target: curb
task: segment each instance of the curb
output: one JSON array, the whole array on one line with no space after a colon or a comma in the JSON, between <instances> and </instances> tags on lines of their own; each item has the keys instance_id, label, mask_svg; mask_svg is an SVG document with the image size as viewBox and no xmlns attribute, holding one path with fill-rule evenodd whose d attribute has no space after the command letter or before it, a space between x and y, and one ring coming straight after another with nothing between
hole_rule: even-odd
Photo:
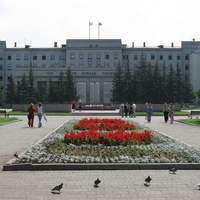
<instances>
[{"instance_id":1,"label":"curb","mask_svg":"<svg viewBox=\"0 0 200 200\"><path fill-rule=\"evenodd\" d=\"M168 170L172 167L176 166L180 170L200 170L200 163L160 163L154 164L128 163L112 164L106 163L100 164L96 163L86 164L77 164L71 163L65 164L61 163L55 164L48 163L50 164L33 164L29 163L23 164L8 164L8 163L3 166L3 171L36 171L49 170L47 171L56 170Z\"/></svg>"}]
</instances>

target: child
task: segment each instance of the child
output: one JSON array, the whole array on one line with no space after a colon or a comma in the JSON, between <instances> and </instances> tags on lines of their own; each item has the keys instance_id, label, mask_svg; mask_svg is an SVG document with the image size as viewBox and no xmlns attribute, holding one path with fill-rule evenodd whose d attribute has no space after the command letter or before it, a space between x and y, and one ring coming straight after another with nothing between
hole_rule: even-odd
<instances>
[{"instance_id":1,"label":"child","mask_svg":"<svg viewBox=\"0 0 200 200\"><path fill-rule=\"evenodd\" d=\"M170 115L170 119L172 125L174 121L174 112L172 111Z\"/></svg>"}]
</instances>

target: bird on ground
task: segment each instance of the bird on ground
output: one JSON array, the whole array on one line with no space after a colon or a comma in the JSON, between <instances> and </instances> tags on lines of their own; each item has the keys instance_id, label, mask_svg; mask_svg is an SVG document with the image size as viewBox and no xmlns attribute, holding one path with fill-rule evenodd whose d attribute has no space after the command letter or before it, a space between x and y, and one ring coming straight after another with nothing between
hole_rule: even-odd
<instances>
[{"instance_id":1,"label":"bird on ground","mask_svg":"<svg viewBox=\"0 0 200 200\"><path fill-rule=\"evenodd\" d=\"M151 181L152 180L150 176L148 176L145 180L146 184L145 182L145 186L149 186Z\"/></svg>"},{"instance_id":2,"label":"bird on ground","mask_svg":"<svg viewBox=\"0 0 200 200\"><path fill-rule=\"evenodd\" d=\"M19 156L18 152L15 152L14 155L16 158L19 158Z\"/></svg>"},{"instance_id":3,"label":"bird on ground","mask_svg":"<svg viewBox=\"0 0 200 200\"><path fill-rule=\"evenodd\" d=\"M176 165L175 167L170 168L169 171L170 172L174 174L176 173L177 169Z\"/></svg>"},{"instance_id":4,"label":"bird on ground","mask_svg":"<svg viewBox=\"0 0 200 200\"><path fill-rule=\"evenodd\" d=\"M196 185L195 188L199 190L200 190L200 183Z\"/></svg>"},{"instance_id":5,"label":"bird on ground","mask_svg":"<svg viewBox=\"0 0 200 200\"><path fill-rule=\"evenodd\" d=\"M61 183L61 184L54 187L51 191L52 193L56 194L60 194L61 193L60 190L62 189L63 185L63 183Z\"/></svg>"},{"instance_id":6,"label":"bird on ground","mask_svg":"<svg viewBox=\"0 0 200 200\"><path fill-rule=\"evenodd\" d=\"M101 182L98 177L94 182L94 187L100 187L98 186Z\"/></svg>"}]
</instances>

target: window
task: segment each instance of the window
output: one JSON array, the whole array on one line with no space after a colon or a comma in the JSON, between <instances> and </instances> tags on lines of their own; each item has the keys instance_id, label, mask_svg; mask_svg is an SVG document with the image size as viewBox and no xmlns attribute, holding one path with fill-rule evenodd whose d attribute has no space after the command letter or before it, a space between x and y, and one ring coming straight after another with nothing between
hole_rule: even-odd
<instances>
[{"instance_id":1,"label":"window","mask_svg":"<svg viewBox=\"0 0 200 200\"><path fill-rule=\"evenodd\" d=\"M0 66L0 70L3 70L3 66L1 64Z\"/></svg>"},{"instance_id":2,"label":"window","mask_svg":"<svg viewBox=\"0 0 200 200\"><path fill-rule=\"evenodd\" d=\"M70 59L75 59L75 54L74 53L70 53Z\"/></svg>"},{"instance_id":3,"label":"window","mask_svg":"<svg viewBox=\"0 0 200 200\"><path fill-rule=\"evenodd\" d=\"M46 55L44 53L42 56L42 60L46 60Z\"/></svg>"},{"instance_id":4,"label":"window","mask_svg":"<svg viewBox=\"0 0 200 200\"><path fill-rule=\"evenodd\" d=\"M33 60L37 60L37 55L33 55Z\"/></svg>"},{"instance_id":5,"label":"window","mask_svg":"<svg viewBox=\"0 0 200 200\"><path fill-rule=\"evenodd\" d=\"M114 59L118 59L118 53L114 53Z\"/></svg>"},{"instance_id":6,"label":"window","mask_svg":"<svg viewBox=\"0 0 200 200\"><path fill-rule=\"evenodd\" d=\"M123 60L128 60L128 55L123 55Z\"/></svg>"},{"instance_id":7,"label":"window","mask_svg":"<svg viewBox=\"0 0 200 200\"><path fill-rule=\"evenodd\" d=\"M12 65L10 64L7 65L7 69L8 71L12 70Z\"/></svg>"},{"instance_id":8,"label":"window","mask_svg":"<svg viewBox=\"0 0 200 200\"><path fill-rule=\"evenodd\" d=\"M0 54L0 60L3 60L3 54Z\"/></svg>"},{"instance_id":9,"label":"window","mask_svg":"<svg viewBox=\"0 0 200 200\"><path fill-rule=\"evenodd\" d=\"M79 55L79 59L83 59L84 58L83 53L80 53Z\"/></svg>"},{"instance_id":10,"label":"window","mask_svg":"<svg viewBox=\"0 0 200 200\"><path fill-rule=\"evenodd\" d=\"M151 54L151 60L155 60L155 55L153 54Z\"/></svg>"},{"instance_id":11,"label":"window","mask_svg":"<svg viewBox=\"0 0 200 200\"><path fill-rule=\"evenodd\" d=\"M59 55L59 60L62 60L63 58L63 56L61 55Z\"/></svg>"},{"instance_id":12,"label":"window","mask_svg":"<svg viewBox=\"0 0 200 200\"><path fill-rule=\"evenodd\" d=\"M169 55L168 58L168 60L172 60L172 55Z\"/></svg>"},{"instance_id":13,"label":"window","mask_svg":"<svg viewBox=\"0 0 200 200\"><path fill-rule=\"evenodd\" d=\"M24 60L28 60L28 54L26 54L28 53L24 54Z\"/></svg>"},{"instance_id":14,"label":"window","mask_svg":"<svg viewBox=\"0 0 200 200\"><path fill-rule=\"evenodd\" d=\"M7 60L11 60L12 59L11 55L8 55Z\"/></svg>"},{"instance_id":15,"label":"window","mask_svg":"<svg viewBox=\"0 0 200 200\"><path fill-rule=\"evenodd\" d=\"M180 55L177 55L177 60L180 60L181 56L180 58Z\"/></svg>"},{"instance_id":16,"label":"window","mask_svg":"<svg viewBox=\"0 0 200 200\"><path fill-rule=\"evenodd\" d=\"M101 60L99 59L97 59L96 63L97 65L101 65Z\"/></svg>"},{"instance_id":17,"label":"window","mask_svg":"<svg viewBox=\"0 0 200 200\"><path fill-rule=\"evenodd\" d=\"M105 59L109 59L109 53L107 53L109 52L105 53Z\"/></svg>"},{"instance_id":18,"label":"window","mask_svg":"<svg viewBox=\"0 0 200 200\"><path fill-rule=\"evenodd\" d=\"M20 60L20 54L16 54L16 60Z\"/></svg>"},{"instance_id":19,"label":"window","mask_svg":"<svg viewBox=\"0 0 200 200\"><path fill-rule=\"evenodd\" d=\"M96 53L98 54L96 55L97 59L101 59L101 54L100 53Z\"/></svg>"},{"instance_id":20,"label":"window","mask_svg":"<svg viewBox=\"0 0 200 200\"><path fill-rule=\"evenodd\" d=\"M92 59L92 53L88 53L88 59Z\"/></svg>"},{"instance_id":21,"label":"window","mask_svg":"<svg viewBox=\"0 0 200 200\"><path fill-rule=\"evenodd\" d=\"M185 55L185 60L189 60L189 55L187 55L189 54Z\"/></svg>"},{"instance_id":22,"label":"window","mask_svg":"<svg viewBox=\"0 0 200 200\"><path fill-rule=\"evenodd\" d=\"M92 65L92 60L90 59L88 59L88 65Z\"/></svg>"},{"instance_id":23,"label":"window","mask_svg":"<svg viewBox=\"0 0 200 200\"><path fill-rule=\"evenodd\" d=\"M134 58L133 56L134 60L136 60L138 59L138 55L136 54L134 54Z\"/></svg>"},{"instance_id":24,"label":"window","mask_svg":"<svg viewBox=\"0 0 200 200\"><path fill-rule=\"evenodd\" d=\"M55 55L53 54L50 55L50 60L55 60Z\"/></svg>"},{"instance_id":25,"label":"window","mask_svg":"<svg viewBox=\"0 0 200 200\"><path fill-rule=\"evenodd\" d=\"M160 55L159 58L161 60L163 60L163 55Z\"/></svg>"},{"instance_id":26,"label":"window","mask_svg":"<svg viewBox=\"0 0 200 200\"><path fill-rule=\"evenodd\" d=\"M187 63L185 66L185 70L189 70L189 65Z\"/></svg>"}]
</instances>

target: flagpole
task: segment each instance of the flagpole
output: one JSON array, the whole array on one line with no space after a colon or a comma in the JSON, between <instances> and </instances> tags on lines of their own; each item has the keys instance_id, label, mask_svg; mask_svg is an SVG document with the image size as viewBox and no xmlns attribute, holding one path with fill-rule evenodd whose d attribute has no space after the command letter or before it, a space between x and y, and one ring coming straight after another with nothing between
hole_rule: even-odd
<instances>
[{"instance_id":1,"label":"flagpole","mask_svg":"<svg viewBox=\"0 0 200 200\"><path fill-rule=\"evenodd\" d=\"M93 24L92 22L89 22L89 40L90 38L90 26L94 25Z\"/></svg>"},{"instance_id":2,"label":"flagpole","mask_svg":"<svg viewBox=\"0 0 200 200\"><path fill-rule=\"evenodd\" d=\"M100 30L99 26L100 27L98 22L98 38L99 40L100 32L99 34Z\"/></svg>"},{"instance_id":3,"label":"flagpole","mask_svg":"<svg viewBox=\"0 0 200 200\"><path fill-rule=\"evenodd\" d=\"M89 25L89 40L90 38L90 23Z\"/></svg>"},{"instance_id":4,"label":"flagpole","mask_svg":"<svg viewBox=\"0 0 200 200\"><path fill-rule=\"evenodd\" d=\"M100 39L100 26L102 26L102 23L98 22L98 39Z\"/></svg>"}]
</instances>

